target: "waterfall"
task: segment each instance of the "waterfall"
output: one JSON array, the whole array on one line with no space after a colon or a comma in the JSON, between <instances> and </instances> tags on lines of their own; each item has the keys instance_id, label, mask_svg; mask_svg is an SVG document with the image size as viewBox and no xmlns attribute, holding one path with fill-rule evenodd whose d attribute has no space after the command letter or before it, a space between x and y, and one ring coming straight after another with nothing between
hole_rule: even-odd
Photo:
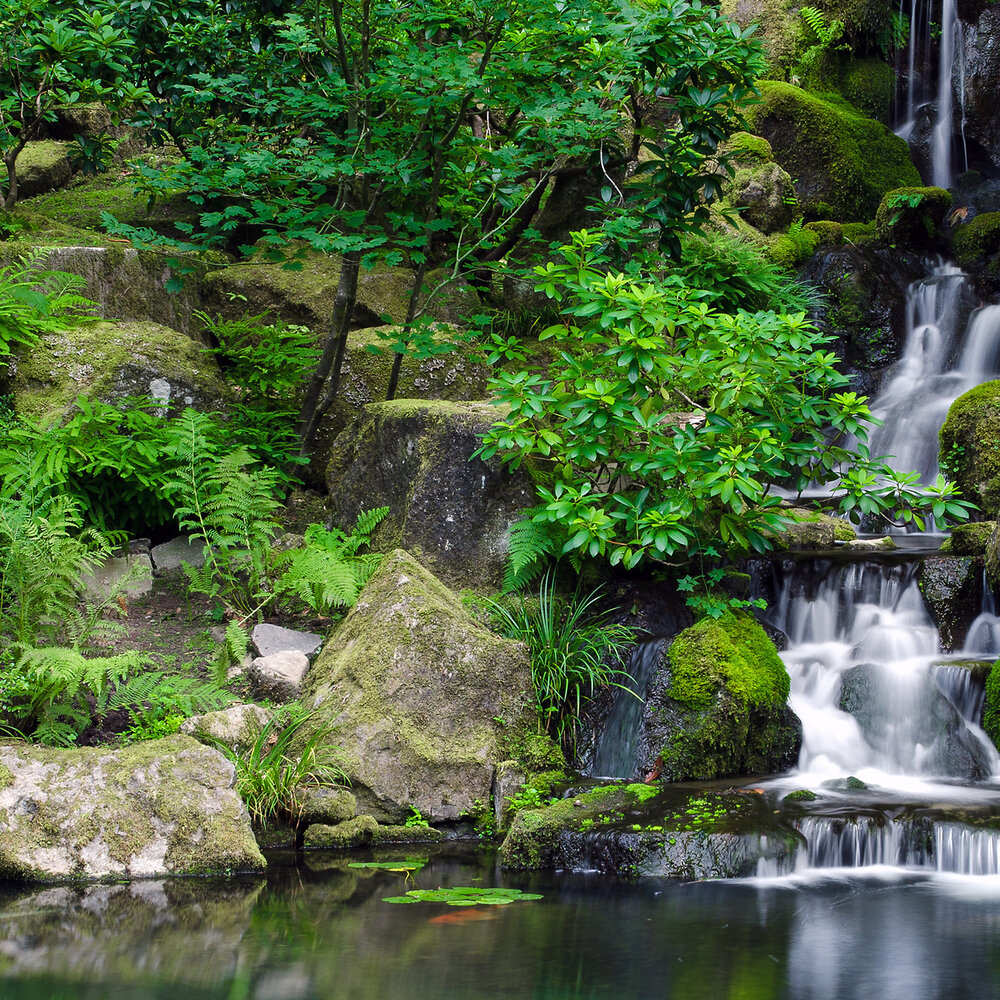
<instances>
[{"instance_id":1,"label":"waterfall","mask_svg":"<svg viewBox=\"0 0 1000 1000\"><path fill-rule=\"evenodd\" d=\"M956 25L955 0L943 0L942 5L937 99L932 144L932 184L945 188L950 186L952 178L953 83Z\"/></svg>"},{"instance_id":2,"label":"waterfall","mask_svg":"<svg viewBox=\"0 0 1000 1000\"><path fill-rule=\"evenodd\" d=\"M881 787L913 786L912 779L983 779L1000 773L1000 757L969 714L972 695L941 673L939 636L927 612L917 582L917 563L864 561L839 564L822 560L798 566L783 579L777 602L768 614L771 624L789 636L789 647L782 655L791 679L790 704L803 723L803 745L794 781L811 787L852 774Z\"/></svg>"}]
</instances>

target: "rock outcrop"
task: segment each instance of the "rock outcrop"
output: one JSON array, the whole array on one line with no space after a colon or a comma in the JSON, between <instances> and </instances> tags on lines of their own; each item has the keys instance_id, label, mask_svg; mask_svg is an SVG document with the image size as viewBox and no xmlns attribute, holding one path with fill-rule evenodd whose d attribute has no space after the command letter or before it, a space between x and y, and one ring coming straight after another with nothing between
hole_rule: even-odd
<instances>
[{"instance_id":1,"label":"rock outcrop","mask_svg":"<svg viewBox=\"0 0 1000 1000\"><path fill-rule=\"evenodd\" d=\"M19 880L108 879L219 873L263 869L265 864L252 833L249 814L233 788L235 768L221 754L182 734L121 749L95 748L54 749L17 742L0 743L0 875Z\"/></svg>"}]
</instances>

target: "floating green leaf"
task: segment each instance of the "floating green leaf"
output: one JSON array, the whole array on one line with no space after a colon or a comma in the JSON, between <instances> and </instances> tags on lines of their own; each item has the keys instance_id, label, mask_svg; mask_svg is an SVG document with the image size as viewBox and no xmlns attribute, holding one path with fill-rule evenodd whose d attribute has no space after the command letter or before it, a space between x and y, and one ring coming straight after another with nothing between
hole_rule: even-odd
<instances>
[{"instance_id":1,"label":"floating green leaf","mask_svg":"<svg viewBox=\"0 0 1000 1000\"><path fill-rule=\"evenodd\" d=\"M406 859L399 861L373 862L353 862L349 864L349 867L361 869L373 869L397 872L410 872L419 870L427 864L427 860L415 859Z\"/></svg>"},{"instance_id":2,"label":"floating green leaf","mask_svg":"<svg viewBox=\"0 0 1000 1000\"><path fill-rule=\"evenodd\" d=\"M383 902L406 904L417 902L433 902L444 903L451 906L504 905L517 901L528 901L542 899L540 894L524 893L517 889L503 888L453 887L447 888L410 890L406 895L383 898Z\"/></svg>"}]
</instances>

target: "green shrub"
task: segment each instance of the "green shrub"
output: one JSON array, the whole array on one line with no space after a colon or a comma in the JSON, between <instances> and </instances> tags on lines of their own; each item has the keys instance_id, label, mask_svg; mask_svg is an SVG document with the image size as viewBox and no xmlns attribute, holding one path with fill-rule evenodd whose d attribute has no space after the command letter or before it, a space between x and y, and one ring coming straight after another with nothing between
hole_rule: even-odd
<instances>
[{"instance_id":1,"label":"green shrub","mask_svg":"<svg viewBox=\"0 0 1000 1000\"><path fill-rule=\"evenodd\" d=\"M877 237L902 246L923 247L932 241L952 202L952 195L946 190L935 187L905 187L895 189L885 194L880 203L875 220L875 232Z\"/></svg>"}]
</instances>

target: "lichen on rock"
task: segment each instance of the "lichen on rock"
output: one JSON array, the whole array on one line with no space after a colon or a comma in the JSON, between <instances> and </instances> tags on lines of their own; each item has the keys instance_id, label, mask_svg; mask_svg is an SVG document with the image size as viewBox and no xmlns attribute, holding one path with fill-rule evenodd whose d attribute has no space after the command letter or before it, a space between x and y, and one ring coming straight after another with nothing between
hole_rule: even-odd
<instances>
[{"instance_id":1,"label":"lichen on rock","mask_svg":"<svg viewBox=\"0 0 1000 1000\"><path fill-rule=\"evenodd\" d=\"M400 822L415 808L430 821L455 820L474 811L477 800L488 803L496 765L507 757L506 730L534 723L528 655L524 645L498 637L470 619L456 596L406 552L396 550L385 559L306 676L305 706L314 714L308 726L333 727L345 771L361 810L374 814L379 821Z\"/></svg>"},{"instance_id":2,"label":"lichen on rock","mask_svg":"<svg viewBox=\"0 0 1000 1000\"><path fill-rule=\"evenodd\" d=\"M14 741L0 744L0 761L14 779L0 789L0 875L25 880L127 878L264 869L264 862L253 836L248 813L233 788L234 766L216 751L180 734L119 749L97 748L52 749Z\"/></svg>"}]
</instances>

